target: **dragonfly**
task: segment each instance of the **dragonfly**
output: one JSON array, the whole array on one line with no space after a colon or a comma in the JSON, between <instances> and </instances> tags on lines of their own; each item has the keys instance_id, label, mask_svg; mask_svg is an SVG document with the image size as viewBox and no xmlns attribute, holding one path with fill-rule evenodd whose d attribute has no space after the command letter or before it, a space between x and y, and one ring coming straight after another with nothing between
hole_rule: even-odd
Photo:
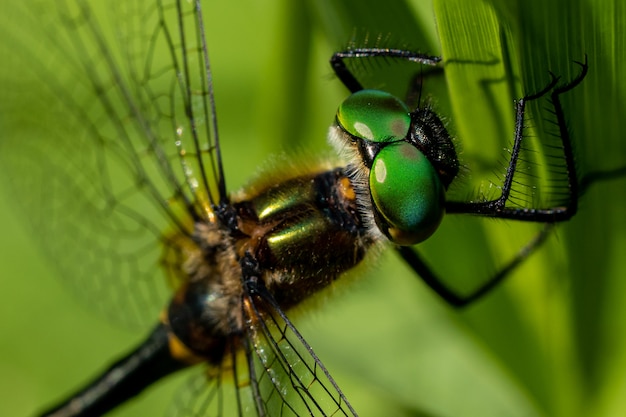
<instances>
[{"instance_id":1,"label":"dragonfly","mask_svg":"<svg viewBox=\"0 0 626 417\"><path fill-rule=\"evenodd\" d=\"M221 397L224 386L231 385L238 411L261 415L357 415L347 398L288 317L289 309L361 262L367 252L396 243L398 253L432 289L453 305L464 306L488 292L543 242L551 228L545 228L498 273L472 294L462 297L447 288L409 246L426 239L436 230L444 211L549 223L566 220L575 213L578 195L570 190L566 206L524 209L509 206L515 171L515 150L507 171L502 200L471 202L444 200L446 188L456 179L459 167L454 145L438 115L426 108L411 109L388 93L366 89L348 68L348 60L385 57L418 62L427 66L439 66L439 58L410 51L378 48L351 49L334 54L331 63L337 76L352 94L340 107L329 137L345 160L275 177L267 173L235 195L228 195L213 98L211 73L200 4L157 2L144 15L159 23L152 43L164 43L172 53L164 67L150 48L136 50L129 46L128 53L152 58L147 78L139 67L128 70L137 85L127 87L122 69L100 40L98 21L86 3L79 2L60 12L62 26L68 35L83 30L97 41L95 55L90 55L78 36L67 44L88 57L77 65L91 82L80 86L100 99L95 108L81 108L81 91L68 96L51 77L49 89L65 98L63 104L83 116L75 124L94 136L82 135L73 142L48 139L49 146L66 145L68 168L56 165L62 160L45 160L46 149L29 149L29 154L43 166L29 166L23 169L77 176L60 176L47 186L65 195L76 195L88 188L94 195L78 204L87 211L71 211L69 206L51 206L52 215L75 241L90 243L71 255L51 253L51 257L68 257L73 266L77 257L115 253L117 262L102 263L101 277L132 274L141 283L152 272L141 270L141 256L154 257L153 242L160 241L163 247L157 258L176 292L146 342L83 393L76 412L75 402L61 405L52 415L94 415L108 411L160 377L203 361L210 364L200 396L181 406L180 415L228 415ZM415 196L386 205L387 193L398 191L398 182L389 191L381 179L392 174L397 156L410 158L411 163L398 169L424 181L418 187L431 196L417 224L406 224L404 216L394 210L418 200ZM584 80L588 64L580 62L580 75L563 84L554 76L541 90L518 101L518 128L515 145L521 150L524 105L547 96L551 97L560 127L565 125L559 98ZM172 227L167 231L154 227L145 211L167 218ZM80 229L70 228L79 219L100 232L94 240ZM377 108L376 119L362 122L360 111L364 103ZM575 178L573 154L564 153L565 172ZM109 387L114 372L133 376L122 380L117 390ZM166 73L172 93L163 97L159 80ZM159 363L162 373L147 377L140 371ZM312 272L310 257L325 268L324 275ZM323 233L350 243L335 246ZM128 124L141 131L141 139L128 132ZM117 178L115 167L130 174L130 178ZM561 130L558 138L568 144L568 130ZM158 298L162 296L141 290L142 296ZM136 363L138 357L150 357L150 362ZM59 51L72 58L72 49ZM404 140L410 130L416 139ZM322 204L315 211L307 207L312 204ZM92 219L94 212L104 217L100 220ZM379 122L381 113L390 126ZM87 199L97 197L99 206ZM106 232L115 231L112 240Z\"/></svg>"}]
</instances>

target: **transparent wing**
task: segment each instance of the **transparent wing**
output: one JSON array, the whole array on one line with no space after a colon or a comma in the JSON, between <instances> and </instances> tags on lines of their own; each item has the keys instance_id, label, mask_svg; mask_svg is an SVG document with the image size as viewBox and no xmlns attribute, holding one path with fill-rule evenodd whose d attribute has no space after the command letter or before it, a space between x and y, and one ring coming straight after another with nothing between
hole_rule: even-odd
<instances>
[{"instance_id":1,"label":"transparent wing","mask_svg":"<svg viewBox=\"0 0 626 417\"><path fill-rule=\"evenodd\" d=\"M193 220L210 216L209 204L225 198L217 141L215 137L209 75L199 11L195 4L157 1L131 1L99 6L83 1L68 0L51 3L15 2L5 5L1 19L0 71L0 166L10 194L31 227L33 235L56 266L63 280L79 293L79 299L110 316L128 322L151 323L169 295L160 262L168 262L177 254L163 253L165 245L189 236ZM170 276L170 282L175 285L177 276Z\"/></svg>"},{"instance_id":2,"label":"transparent wing","mask_svg":"<svg viewBox=\"0 0 626 417\"><path fill-rule=\"evenodd\" d=\"M251 388L248 370L244 354L233 346L230 357L226 358L219 366L199 369L178 392L167 415L173 417L219 417L242 416L258 416L256 409L252 401Z\"/></svg>"},{"instance_id":3,"label":"transparent wing","mask_svg":"<svg viewBox=\"0 0 626 417\"><path fill-rule=\"evenodd\" d=\"M314 352L267 291L262 288L253 295L247 294L244 300L244 312L247 334L252 344L251 362L253 363L253 393L266 415L275 416L355 416L356 414L335 382Z\"/></svg>"},{"instance_id":4,"label":"transparent wing","mask_svg":"<svg viewBox=\"0 0 626 417\"><path fill-rule=\"evenodd\" d=\"M230 355L218 366L210 367L200 375L194 376L178 395L170 415L174 417L205 417L242 416L252 417L273 416L353 416L357 415L337 385L312 349L278 306L267 291L260 289L253 294L244 294L242 307L245 326L243 336L230 344Z\"/></svg>"}]
</instances>

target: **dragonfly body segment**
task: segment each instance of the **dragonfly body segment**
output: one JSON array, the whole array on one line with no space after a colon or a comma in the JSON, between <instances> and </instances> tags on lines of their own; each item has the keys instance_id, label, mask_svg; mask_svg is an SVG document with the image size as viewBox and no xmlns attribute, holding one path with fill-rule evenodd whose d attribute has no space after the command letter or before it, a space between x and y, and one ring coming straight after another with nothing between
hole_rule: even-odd
<instances>
[{"instance_id":1,"label":"dragonfly body segment","mask_svg":"<svg viewBox=\"0 0 626 417\"><path fill-rule=\"evenodd\" d=\"M184 282L168 309L167 320L174 333L189 349L213 363L219 363L223 358L227 339L241 336L244 330L244 319L242 313L242 299L247 281L253 279L265 287L282 309L287 310L308 296L327 286L341 274L359 263L376 240L367 229L356 203L356 196L350 181L341 168L305 174L263 188L253 185L238 194L248 196L250 188L256 193L241 201L234 200L231 207L218 207L216 211L235 209L237 221L232 229L218 221L221 216L217 215L214 222L197 223L190 242L178 237L173 241L186 243L177 250L184 255L177 270L186 275ZM258 277L247 276L249 269L240 265L243 259L254 262Z\"/></svg>"}]
</instances>

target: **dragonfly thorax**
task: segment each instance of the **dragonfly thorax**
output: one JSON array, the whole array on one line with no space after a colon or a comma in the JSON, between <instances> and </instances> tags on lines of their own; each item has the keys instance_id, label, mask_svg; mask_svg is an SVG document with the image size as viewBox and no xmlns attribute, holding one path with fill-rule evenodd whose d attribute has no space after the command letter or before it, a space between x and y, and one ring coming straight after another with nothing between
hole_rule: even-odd
<instances>
[{"instance_id":1,"label":"dragonfly thorax","mask_svg":"<svg viewBox=\"0 0 626 417\"><path fill-rule=\"evenodd\" d=\"M300 172L280 183L261 187L250 187L254 192L243 191L241 201L234 203L239 219L239 231L244 236L236 243L239 256L249 252L257 261L266 287L270 290L280 305L286 309L296 304L313 293L328 285L341 274L358 264L376 241L370 234L357 207L356 198L352 185L343 168L328 170L308 169L309 172Z\"/></svg>"},{"instance_id":2,"label":"dragonfly thorax","mask_svg":"<svg viewBox=\"0 0 626 417\"><path fill-rule=\"evenodd\" d=\"M358 207L352 183L343 168L329 169L324 168L295 173L281 182L268 185L253 184L240 192L228 208L235 214L236 222L228 225L220 223L219 216L215 216L213 221L196 224L192 241L181 245L180 272L183 283L170 304L168 311L168 324L176 338L194 354L219 364L228 343L235 343L244 330L242 315L244 286L254 280L254 285L263 285L284 311L330 284L342 274L360 263L379 241L369 231ZM242 265L254 263L254 274Z\"/></svg>"}]
</instances>

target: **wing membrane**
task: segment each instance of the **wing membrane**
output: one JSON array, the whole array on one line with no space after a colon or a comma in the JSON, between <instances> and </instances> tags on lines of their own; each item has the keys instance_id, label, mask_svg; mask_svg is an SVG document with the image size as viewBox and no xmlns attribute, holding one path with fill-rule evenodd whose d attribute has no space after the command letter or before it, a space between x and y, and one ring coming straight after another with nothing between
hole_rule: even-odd
<instances>
[{"instance_id":1,"label":"wing membrane","mask_svg":"<svg viewBox=\"0 0 626 417\"><path fill-rule=\"evenodd\" d=\"M230 355L218 366L210 367L201 375L194 377L178 396L172 415L176 417L218 417L236 415L250 417L279 416L283 417L294 416L353 416L357 415L337 385L319 359L267 291L261 289L243 296L244 333L230 345Z\"/></svg>"},{"instance_id":2,"label":"wing membrane","mask_svg":"<svg viewBox=\"0 0 626 417\"><path fill-rule=\"evenodd\" d=\"M151 323L166 301L169 293L158 265L164 257L162 248L174 234L189 236L193 220L210 216L210 204L226 197L217 154L218 147L211 130L211 100L209 96L204 45L195 4L151 1L130 1L98 9L84 1L65 0L51 5L14 2L4 8L0 31L6 41L0 47L3 64L0 73L0 124L3 132L0 144L1 175L9 182L10 194L31 226L33 234L64 279L86 304L125 322Z\"/></svg>"},{"instance_id":3,"label":"wing membrane","mask_svg":"<svg viewBox=\"0 0 626 417\"><path fill-rule=\"evenodd\" d=\"M253 361L255 369L257 387L257 394L268 415L287 416L352 416L356 414L335 382L314 352L267 291L261 289L257 294L247 295L244 301L244 313L246 317L247 333L252 343Z\"/></svg>"}]
</instances>

